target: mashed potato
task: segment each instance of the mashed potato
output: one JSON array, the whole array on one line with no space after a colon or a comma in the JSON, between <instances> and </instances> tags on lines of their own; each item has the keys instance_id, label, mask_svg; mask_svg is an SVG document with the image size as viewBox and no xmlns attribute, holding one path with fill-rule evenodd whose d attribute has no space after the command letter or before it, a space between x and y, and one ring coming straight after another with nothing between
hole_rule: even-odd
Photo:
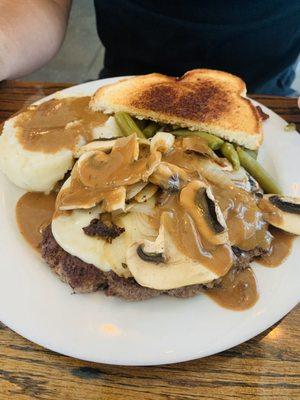
<instances>
[{"instance_id":1,"label":"mashed potato","mask_svg":"<svg viewBox=\"0 0 300 400\"><path fill-rule=\"evenodd\" d=\"M0 140L0 168L5 175L16 185L28 191L50 192L58 181L63 178L67 171L71 169L74 162L73 155L73 151L68 149L62 149L54 153L47 153L40 151L30 151L24 148L20 143L18 139L18 128L15 126L20 114L5 122ZM114 117L110 117L103 126L100 125L94 128L93 133L94 139L115 137L121 134L115 121ZM78 146L86 144L81 142Z\"/></svg>"},{"instance_id":2,"label":"mashed potato","mask_svg":"<svg viewBox=\"0 0 300 400\"><path fill-rule=\"evenodd\" d=\"M50 192L56 183L63 178L66 172L72 168L73 164L73 155L71 150L64 149L55 153L48 153L28 151L21 145L18 139L18 128L14 126L18 115L5 122L2 134L0 137L0 168L7 177L16 185L28 191Z\"/></svg>"}]
</instances>

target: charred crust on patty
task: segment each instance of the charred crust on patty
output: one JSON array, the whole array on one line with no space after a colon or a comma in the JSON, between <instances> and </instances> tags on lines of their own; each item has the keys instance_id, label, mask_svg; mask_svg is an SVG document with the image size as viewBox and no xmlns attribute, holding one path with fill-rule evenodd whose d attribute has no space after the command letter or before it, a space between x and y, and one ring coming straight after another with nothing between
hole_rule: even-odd
<instances>
[{"instance_id":1,"label":"charred crust on patty","mask_svg":"<svg viewBox=\"0 0 300 400\"><path fill-rule=\"evenodd\" d=\"M98 218L93 218L95 219L92 219L89 225L85 227L82 228L85 234L92 237L98 237L104 239L106 242L111 243L113 239L117 238L119 236L124 232L125 232L125 228L117 226L115 223L108 221L102 221L102 220Z\"/></svg>"},{"instance_id":2,"label":"charred crust on patty","mask_svg":"<svg viewBox=\"0 0 300 400\"><path fill-rule=\"evenodd\" d=\"M52 233L51 226L50 224L43 232L43 236L41 244L41 254L43 258L54 272L59 276L62 281L68 283L75 292L80 293L87 293L96 291L106 286L107 281L106 278L105 273L93 265L85 262L75 256L73 256L62 249L56 241Z\"/></svg>"}]
</instances>

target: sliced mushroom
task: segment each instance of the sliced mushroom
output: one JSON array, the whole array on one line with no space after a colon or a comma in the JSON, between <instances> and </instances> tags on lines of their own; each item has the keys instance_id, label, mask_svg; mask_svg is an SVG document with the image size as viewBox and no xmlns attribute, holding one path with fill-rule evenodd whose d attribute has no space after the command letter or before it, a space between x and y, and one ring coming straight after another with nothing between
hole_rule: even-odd
<instances>
[{"instance_id":1,"label":"sliced mushroom","mask_svg":"<svg viewBox=\"0 0 300 400\"><path fill-rule=\"evenodd\" d=\"M91 142L79 148L78 149L74 154L75 158L79 158L80 157L84 154L91 151L102 151L106 153L111 151L117 140L118 139L113 139L109 140L99 140Z\"/></svg>"},{"instance_id":2,"label":"sliced mushroom","mask_svg":"<svg viewBox=\"0 0 300 400\"><path fill-rule=\"evenodd\" d=\"M227 160L218 157L214 151L210 148L205 140L199 137L195 136L189 136L182 139L182 148L188 151L192 151L209 158L213 160L218 164L222 166L227 166Z\"/></svg>"},{"instance_id":3,"label":"sliced mushroom","mask_svg":"<svg viewBox=\"0 0 300 400\"><path fill-rule=\"evenodd\" d=\"M262 190L259 185L257 181L242 167L241 166L238 170L228 171L225 172L226 174L231 180L235 186L244 190L250 193L257 194L263 193L262 192Z\"/></svg>"},{"instance_id":4,"label":"sliced mushroom","mask_svg":"<svg viewBox=\"0 0 300 400\"><path fill-rule=\"evenodd\" d=\"M247 172L246 173L247 175L250 188L250 192L258 196L262 196L263 195L263 191L262 189L256 180ZM242 169L242 168L243 167L239 168Z\"/></svg>"},{"instance_id":5,"label":"sliced mushroom","mask_svg":"<svg viewBox=\"0 0 300 400\"><path fill-rule=\"evenodd\" d=\"M151 151L152 151L156 150L162 152L160 153L165 153L170 150L173 146L175 141L175 137L171 133L165 132L157 132L152 138L150 147Z\"/></svg>"},{"instance_id":6,"label":"sliced mushroom","mask_svg":"<svg viewBox=\"0 0 300 400\"><path fill-rule=\"evenodd\" d=\"M142 189L134 198L138 203L142 203L146 201L152 197L153 196L154 196L158 189L158 186L155 185L151 183L150 182L147 186Z\"/></svg>"},{"instance_id":7,"label":"sliced mushroom","mask_svg":"<svg viewBox=\"0 0 300 400\"><path fill-rule=\"evenodd\" d=\"M124 187L120 187L106 192L97 191L83 186L78 183L78 187L75 180L72 181L72 176L65 181L58 194L56 202L57 207L61 210L88 209L100 204L100 212L109 212L120 209L124 211L125 207L126 191ZM72 173L74 177L76 173L76 165Z\"/></svg>"},{"instance_id":8,"label":"sliced mushroom","mask_svg":"<svg viewBox=\"0 0 300 400\"><path fill-rule=\"evenodd\" d=\"M198 181L192 181L182 189L180 196L180 203L192 217L200 234L208 241L213 244L221 244L228 243L228 234L225 220L221 210L209 186L202 182Z\"/></svg>"},{"instance_id":9,"label":"sliced mushroom","mask_svg":"<svg viewBox=\"0 0 300 400\"><path fill-rule=\"evenodd\" d=\"M162 290L166 290L194 284L207 283L219 277L216 273L213 272L204 265L186 256L179 250L162 223L157 239L153 242L146 240L135 243L128 248L126 255L126 263L131 273L137 282L142 286Z\"/></svg>"},{"instance_id":10,"label":"sliced mushroom","mask_svg":"<svg viewBox=\"0 0 300 400\"><path fill-rule=\"evenodd\" d=\"M142 145L146 147L150 146L150 141L148 139L144 138L139 138L139 137L137 138L138 140L139 145Z\"/></svg>"},{"instance_id":11,"label":"sliced mushroom","mask_svg":"<svg viewBox=\"0 0 300 400\"><path fill-rule=\"evenodd\" d=\"M184 185L184 184L190 180L188 173L183 169L173 164L165 162L161 162L155 170L153 174L149 177L149 181L158 186L162 188L171 192L175 192L180 190Z\"/></svg>"},{"instance_id":12,"label":"sliced mushroom","mask_svg":"<svg viewBox=\"0 0 300 400\"><path fill-rule=\"evenodd\" d=\"M85 153L96 151L100 151L106 153L111 151L115 147L121 146L126 142L130 142L131 147L129 149L133 156L134 160L138 159L139 153L139 143L137 137L135 136L134 140L131 141L129 138L124 137L120 136L122 137L118 137L111 139L105 140L96 140L89 143L85 145L78 149L75 156L78 157L85 155L88 157ZM133 134L129 137L132 138Z\"/></svg>"},{"instance_id":13,"label":"sliced mushroom","mask_svg":"<svg viewBox=\"0 0 300 400\"><path fill-rule=\"evenodd\" d=\"M101 210L102 213L107 212L111 212L117 210L125 210L126 191L125 187L120 187L115 189L111 191L103 193L103 199L100 206Z\"/></svg>"},{"instance_id":14,"label":"sliced mushroom","mask_svg":"<svg viewBox=\"0 0 300 400\"><path fill-rule=\"evenodd\" d=\"M125 206L125 212L131 211L132 212L137 212L153 217L157 214L156 205L156 197L152 195L147 201L139 203L134 201L129 204Z\"/></svg>"},{"instance_id":15,"label":"sliced mushroom","mask_svg":"<svg viewBox=\"0 0 300 400\"><path fill-rule=\"evenodd\" d=\"M282 211L294 214L300 215L300 198L295 198L284 196L272 195L274 196L269 196L269 200L271 203Z\"/></svg>"},{"instance_id":16,"label":"sliced mushroom","mask_svg":"<svg viewBox=\"0 0 300 400\"><path fill-rule=\"evenodd\" d=\"M144 250L144 246L142 244L137 247L137 253L139 257L143 260L147 262L152 262L156 264L165 263L164 253L160 253L150 252L152 253L147 252Z\"/></svg>"},{"instance_id":17,"label":"sliced mushroom","mask_svg":"<svg viewBox=\"0 0 300 400\"><path fill-rule=\"evenodd\" d=\"M268 195L264 195L262 199L258 203L259 208L263 211L263 216L266 221L272 225L277 227L285 231L296 235L300 235L300 198L296 198L292 197L270 194Z\"/></svg>"},{"instance_id":18,"label":"sliced mushroom","mask_svg":"<svg viewBox=\"0 0 300 400\"><path fill-rule=\"evenodd\" d=\"M124 213L114 217L114 222L119 226L125 228L125 232L110 243L105 242L103 249L103 256L110 265L112 270L116 272L119 276L123 276L127 277L131 276L129 269L125 267L126 265L126 251L132 244L140 240L155 240L158 234L158 229L152 225L152 218L150 218L145 214L141 212L131 211L125 214ZM145 206L146 202L141 205Z\"/></svg>"},{"instance_id":19,"label":"sliced mushroom","mask_svg":"<svg viewBox=\"0 0 300 400\"><path fill-rule=\"evenodd\" d=\"M237 170L227 171L225 173L235 186L244 190L248 192L251 192L251 185L249 179L249 177L247 173L243 167L241 167Z\"/></svg>"},{"instance_id":20,"label":"sliced mushroom","mask_svg":"<svg viewBox=\"0 0 300 400\"><path fill-rule=\"evenodd\" d=\"M148 262L158 264L167 262L166 261L166 260L164 252L165 251L164 244L164 239L162 231L162 227L159 235L154 242L148 241L144 243L139 244L136 249L137 254L140 259L148 263Z\"/></svg>"},{"instance_id":21,"label":"sliced mushroom","mask_svg":"<svg viewBox=\"0 0 300 400\"><path fill-rule=\"evenodd\" d=\"M216 184L221 187L229 186L233 183L237 187L242 189L248 192L258 195L263 192L256 180L242 167L237 170L233 170L231 163L226 161L224 166L219 165L211 160L205 159L200 159L199 162L199 172L209 181ZM226 164L228 162L229 166Z\"/></svg>"},{"instance_id":22,"label":"sliced mushroom","mask_svg":"<svg viewBox=\"0 0 300 400\"><path fill-rule=\"evenodd\" d=\"M154 152L151 152L148 158L147 168L145 172L143 174L142 179L143 181L147 181L149 180L149 176L153 174L153 173L157 168L160 164L161 160L161 153L157 151L152 151Z\"/></svg>"},{"instance_id":23,"label":"sliced mushroom","mask_svg":"<svg viewBox=\"0 0 300 400\"><path fill-rule=\"evenodd\" d=\"M79 159L77 163L78 174L83 185L89 187L93 187L100 190L101 189L106 191L121 186L125 186L134 184L140 181L147 181L150 174L151 175L160 162L161 158L161 153L156 151L152 152L143 152L139 158L139 145L135 134L117 140L114 145L111 153L107 154L102 151L91 151L83 154Z\"/></svg>"},{"instance_id":24,"label":"sliced mushroom","mask_svg":"<svg viewBox=\"0 0 300 400\"><path fill-rule=\"evenodd\" d=\"M135 197L147 184L147 182L142 181L134 184L130 185L126 187L126 200L129 200Z\"/></svg>"},{"instance_id":25,"label":"sliced mushroom","mask_svg":"<svg viewBox=\"0 0 300 400\"><path fill-rule=\"evenodd\" d=\"M228 187L232 186L232 181L229 174L226 170L224 172L223 168L213 161L214 160L199 157L199 160L197 166L199 174L202 176L208 181L220 187L228 188Z\"/></svg>"}]
</instances>

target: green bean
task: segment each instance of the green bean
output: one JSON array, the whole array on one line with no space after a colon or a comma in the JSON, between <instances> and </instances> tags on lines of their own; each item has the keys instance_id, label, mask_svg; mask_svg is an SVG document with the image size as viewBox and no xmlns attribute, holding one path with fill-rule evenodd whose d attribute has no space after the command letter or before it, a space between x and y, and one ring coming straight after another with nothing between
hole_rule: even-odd
<instances>
[{"instance_id":1,"label":"green bean","mask_svg":"<svg viewBox=\"0 0 300 400\"><path fill-rule=\"evenodd\" d=\"M207 143L210 148L214 150L220 149L220 148L224 142L223 140L218 137L206 132L202 131L192 131L185 129L179 129L181 130L176 130L171 132L176 136L182 137L193 136L197 136L203 138Z\"/></svg>"},{"instance_id":2,"label":"green bean","mask_svg":"<svg viewBox=\"0 0 300 400\"><path fill-rule=\"evenodd\" d=\"M240 167L240 162L238 154L233 145L227 142L223 143L220 149L222 153L230 162L235 170L238 170Z\"/></svg>"},{"instance_id":3,"label":"green bean","mask_svg":"<svg viewBox=\"0 0 300 400\"><path fill-rule=\"evenodd\" d=\"M143 133L139 128L130 115L124 112L117 112L116 114L115 112L115 117L116 121L124 135L127 136L132 135L130 134L136 133L137 137L141 138L145 138L144 134Z\"/></svg>"},{"instance_id":4,"label":"green bean","mask_svg":"<svg viewBox=\"0 0 300 400\"><path fill-rule=\"evenodd\" d=\"M155 122L150 122L149 125L146 126L146 128L144 128L143 133L146 138L150 138L151 137L159 130L161 125Z\"/></svg>"},{"instance_id":5,"label":"green bean","mask_svg":"<svg viewBox=\"0 0 300 400\"><path fill-rule=\"evenodd\" d=\"M257 150L253 150L247 149L244 148L243 150L247 152L250 156L256 160L258 155L258 151Z\"/></svg>"},{"instance_id":6,"label":"green bean","mask_svg":"<svg viewBox=\"0 0 300 400\"><path fill-rule=\"evenodd\" d=\"M265 171L263 167L253 158L244 150L240 147L237 147L237 152L240 160L240 164L247 170L250 175L254 177L266 194L267 193L282 194L282 192L280 188L267 171Z\"/></svg>"}]
</instances>

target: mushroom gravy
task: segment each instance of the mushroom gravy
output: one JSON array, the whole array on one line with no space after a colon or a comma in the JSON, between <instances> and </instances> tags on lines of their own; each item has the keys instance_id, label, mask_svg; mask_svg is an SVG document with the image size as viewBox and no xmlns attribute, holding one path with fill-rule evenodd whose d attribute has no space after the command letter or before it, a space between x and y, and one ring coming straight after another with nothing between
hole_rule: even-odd
<instances>
[{"instance_id":1,"label":"mushroom gravy","mask_svg":"<svg viewBox=\"0 0 300 400\"><path fill-rule=\"evenodd\" d=\"M219 287L207 290L205 293L218 304L225 308L240 311L250 308L256 303L259 297L254 272L249 268L239 270L230 270L223 278Z\"/></svg>"},{"instance_id":2,"label":"mushroom gravy","mask_svg":"<svg viewBox=\"0 0 300 400\"><path fill-rule=\"evenodd\" d=\"M40 151L46 153L54 153L64 149L74 150L81 141L88 142L94 139L93 129L96 127L105 123L109 116L99 112L94 112L89 108L90 96L84 97L72 97L52 99L45 102L39 105L34 105L30 106L20 113L16 119L15 126L18 130L18 138L21 144L26 150L33 151Z\"/></svg>"},{"instance_id":3,"label":"mushroom gravy","mask_svg":"<svg viewBox=\"0 0 300 400\"><path fill-rule=\"evenodd\" d=\"M107 154L101 151L96 151L87 153L78 161L73 169L71 176L70 185L62 190L58 197L57 208L66 208L75 205L79 208L88 208L101 202L106 203L105 211L112 211L116 203L121 201L123 195L125 203L125 187L146 179L161 160L161 153L157 152L143 154L139 159L139 146L136 136L132 136L119 139L113 147L111 152Z\"/></svg>"},{"instance_id":4,"label":"mushroom gravy","mask_svg":"<svg viewBox=\"0 0 300 400\"><path fill-rule=\"evenodd\" d=\"M198 162L207 160L208 153L202 143L184 142L190 149L192 145L202 156L190 151L186 152L181 146L183 141L176 141L175 148L163 156L157 151L151 152L145 148L139 153L137 138L133 135L118 140L110 153L95 151L83 156L74 166L70 179L60 192L56 201L56 214L69 207L78 208L90 208L100 203L103 211L112 211L116 205L125 204L127 187L143 180L146 182L160 162L177 166L177 180L181 185L180 190L175 186L172 193L165 190L156 207L157 215L151 219L157 228L163 218L165 227L172 237L179 251L194 260L199 262L219 276L224 276L218 288L205 290L206 294L223 307L238 310L248 309L258 300L258 294L254 276L250 268L238 271L231 269L233 262L232 244L245 251L258 247L270 252L260 260L261 265L276 266L289 254L294 236L270 228L263 218L263 211L257 205L257 199L254 195L225 181L220 184L211 182L201 175ZM19 201L16 208L16 213L19 229L29 243L35 248L39 247L42 229L50 223L54 212L55 194L27 193ZM205 194L194 182L200 182L203 187L210 186L217 205L224 216L227 228L222 229L222 223L218 228L211 223L212 211L209 204L204 202ZM54 138L59 130L59 126L53 126ZM35 139L38 147L43 145L43 140ZM162 175L157 175L157 181L152 183L158 184ZM35 132L40 132L37 124ZM51 151L56 151L54 144Z\"/></svg>"},{"instance_id":5,"label":"mushroom gravy","mask_svg":"<svg viewBox=\"0 0 300 400\"><path fill-rule=\"evenodd\" d=\"M165 201L158 207L158 218L160 221L163 215L164 226L174 241L178 249L185 255L190 258L199 262L219 276L221 276L227 273L231 267L233 260L231 248L229 244L216 245L209 242L202 237L196 225L195 221L186 209L180 204L180 200L178 194L174 194L166 197Z\"/></svg>"},{"instance_id":6,"label":"mushroom gravy","mask_svg":"<svg viewBox=\"0 0 300 400\"><path fill-rule=\"evenodd\" d=\"M34 249L38 250L42 239L42 232L51 222L55 207L56 193L49 194L28 192L19 199L16 206L16 218L19 230L25 239Z\"/></svg>"},{"instance_id":7,"label":"mushroom gravy","mask_svg":"<svg viewBox=\"0 0 300 400\"><path fill-rule=\"evenodd\" d=\"M268 225L263 219L263 214L258 207L256 197L247 192L234 186L223 188L213 185L213 192L218 202L226 221L230 244L238 247L243 250L247 251L257 247L267 250L269 249L272 237L268 231Z\"/></svg>"},{"instance_id":8,"label":"mushroom gravy","mask_svg":"<svg viewBox=\"0 0 300 400\"><path fill-rule=\"evenodd\" d=\"M258 263L263 265L267 267L276 267L280 265L288 256L290 254L295 236L289 233L283 231L275 227L269 226L269 230L273 237L270 249L268 253L257 260Z\"/></svg>"}]
</instances>

